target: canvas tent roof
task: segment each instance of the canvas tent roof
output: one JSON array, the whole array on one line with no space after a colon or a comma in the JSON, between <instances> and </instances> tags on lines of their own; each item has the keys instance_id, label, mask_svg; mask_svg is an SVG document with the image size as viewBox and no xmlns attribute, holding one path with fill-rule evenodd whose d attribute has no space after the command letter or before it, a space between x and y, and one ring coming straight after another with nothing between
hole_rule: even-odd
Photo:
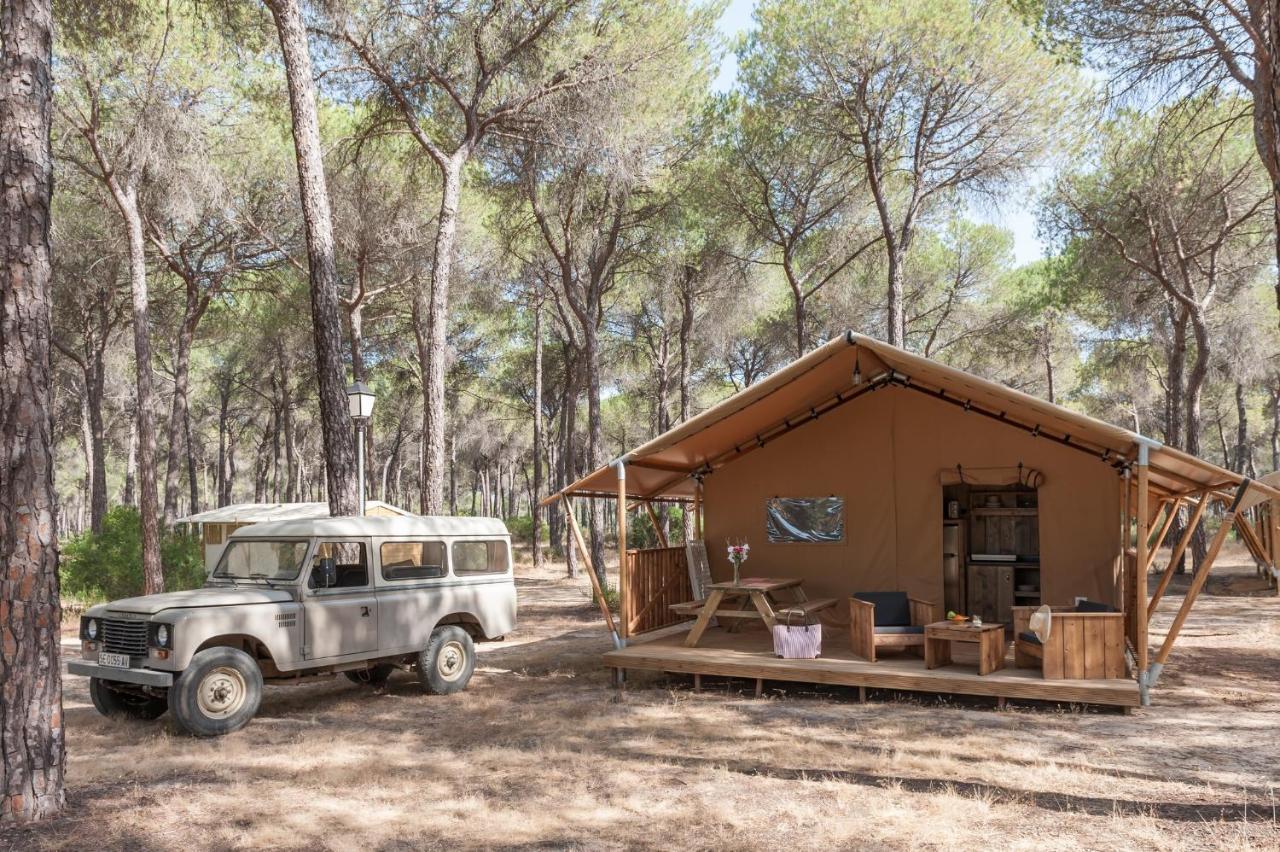
<instances>
[{"instance_id":1,"label":"canvas tent roof","mask_svg":"<svg viewBox=\"0 0 1280 852\"><path fill-rule=\"evenodd\" d=\"M329 518L329 508L327 502L299 502L295 503L248 503L234 504L197 513L178 519L178 523L211 523L246 524L295 519ZM383 501L370 500L366 502L367 509L382 509L402 516L412 516L412 513Z\"/></svg>"},{"instance_id":2,"label":"canvas tent roof","mask_svg":"<svg viewBox=\"0 0 1280 852\"><path fill-rule=\"evenodd\" d=\"M907 387L962 407L968 412L1095 455L1120 467L1136 458L1142 445L1148 446L1151 488L1158 493L1173 495L1229 488L1243 481L1238 474L1141 435L850 331L731 397L626 454L626 494L633 498L680 500L694 496L696 476L715 469L832 410L887 385ZM618 493L618 472L612 463L595 470L560 492L568 496L614 496ZM1280 497L1280 488L1256 481L1250 491L1270 497Z\"/></svg>"}]
</instances>

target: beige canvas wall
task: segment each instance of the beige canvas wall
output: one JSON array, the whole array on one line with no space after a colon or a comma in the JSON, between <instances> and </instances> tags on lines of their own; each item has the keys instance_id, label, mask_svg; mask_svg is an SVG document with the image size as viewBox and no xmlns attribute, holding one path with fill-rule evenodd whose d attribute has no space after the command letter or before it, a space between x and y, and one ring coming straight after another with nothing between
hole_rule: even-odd
<instances>
[{"instance_id":1,"label":"beige canvas wall","mask_svg":"<svg viewBox=\"0 0 1280 852\"><path fill-rule=\"evenodd\" d=\"M942 601L942 471L956 469L1026 465L1042 472L1045 480L1039 491L1042 589L1045 603L1065 604L1077 595L1115 603L1119 540L1120 488L1116 472L1101 460L910 390L890 387L861 398L716 471L705 480L705 536L715 577L721 580L731 572L724 551L725 539L747 539L752 549L743 575L801 577L809 597L846 597L854 591L901 590L933 601ZM841 544L769 544L765 536L764 503L769 496L812 497L832 495L845 498L847 535ZM847 617L840 606L831 617L835 623Z\"/></svg>"}]
</instances>

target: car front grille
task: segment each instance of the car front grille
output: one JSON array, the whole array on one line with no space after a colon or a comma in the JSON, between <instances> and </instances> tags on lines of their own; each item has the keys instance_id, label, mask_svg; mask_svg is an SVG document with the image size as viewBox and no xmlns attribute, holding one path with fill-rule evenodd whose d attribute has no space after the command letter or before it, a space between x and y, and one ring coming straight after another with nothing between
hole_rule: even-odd
<instances>
[{"instance_id":1,"label":"car front grille","mask_svg":"<svg viewBox=\"0 0 1280 852\"><path fill-rule=\"evenodd\" d=\"M112 619L103 619L103 650L112 653L127 654L131 656L147 656L147 622Z\"/></svg>"}]
</instances>

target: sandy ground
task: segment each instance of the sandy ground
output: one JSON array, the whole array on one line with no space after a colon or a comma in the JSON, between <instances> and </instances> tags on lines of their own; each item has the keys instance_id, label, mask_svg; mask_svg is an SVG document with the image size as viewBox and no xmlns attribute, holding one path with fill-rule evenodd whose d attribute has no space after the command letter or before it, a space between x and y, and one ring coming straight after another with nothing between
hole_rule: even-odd
<instances>
[{"instance_id":1,"label":"sandy ground","mask_svg":"<svg viewBox=\"0 0 1280 852\"><path fill-rule=\"evenodd\" d=\"M45 827L0 832L0 849L112 849L685 848L1280 849L1280 678L1280 604L1237 552L1226 555L1182 634L1149 710L1088 712L1049 706L994 708L994 702L878 692L862 706L849 691L776 685L757 701L748 682L716 680L696 695L687 678L632 675L625 695L615 693L598 659L609 643L581 581L562 579L559 566L520 569L521 626L506 642L483 645L476 675L467 692L447 698L423 696L411 674L398 674L381 694L336 678L301 687L269 687L260 715L246 730L216 741L193 740L174 733L166 717L155 723L110 722L94 713L82 678L67 678L65 704L69 760L66 815ZM1161 638L1186 585L1180 577L1153 625L1153 644ZM63 643L68 657L77 653L73 630Z\"/></svg>"}]
</instances>

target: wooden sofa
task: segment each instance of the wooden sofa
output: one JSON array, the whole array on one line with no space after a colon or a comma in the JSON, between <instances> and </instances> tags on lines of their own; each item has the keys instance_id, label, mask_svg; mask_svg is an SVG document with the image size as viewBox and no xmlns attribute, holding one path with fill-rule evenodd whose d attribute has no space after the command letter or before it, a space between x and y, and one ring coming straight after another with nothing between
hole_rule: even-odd
<instances>
[{"instance_id":1,"label":"wooden sofa","mask_svg":"<svg viewBox=\"0 0 1280 852\"><path fill-rule=\"evenodd\" d=\"M924 626L942 618L938 608L934 603L911 598L904 592L857 592L849 599L850 615L850 642L853 655L871 662L876 662L876 648L912 648L922 654L925 641Z\"/></svg>"},{"instance_id":2,"label":"wooden sofa","mask_svg":"<svg viewBox=\"0 0 1280 852\"><path fill-rule=\"evenodd\" d=\"M1040 607L1030 606L1013 606L1012 611L1015 645L1015 666L1021 668L1041 668L1044 679L1100 679L1121 678L1125 676L1125 625L1123 612L1103 611L1110 608L1105 605L1084 601L1078 606L1052 606L1050 633L1044 644L1028 630L1030 617Z\"/></svg>"}]
</instances>

